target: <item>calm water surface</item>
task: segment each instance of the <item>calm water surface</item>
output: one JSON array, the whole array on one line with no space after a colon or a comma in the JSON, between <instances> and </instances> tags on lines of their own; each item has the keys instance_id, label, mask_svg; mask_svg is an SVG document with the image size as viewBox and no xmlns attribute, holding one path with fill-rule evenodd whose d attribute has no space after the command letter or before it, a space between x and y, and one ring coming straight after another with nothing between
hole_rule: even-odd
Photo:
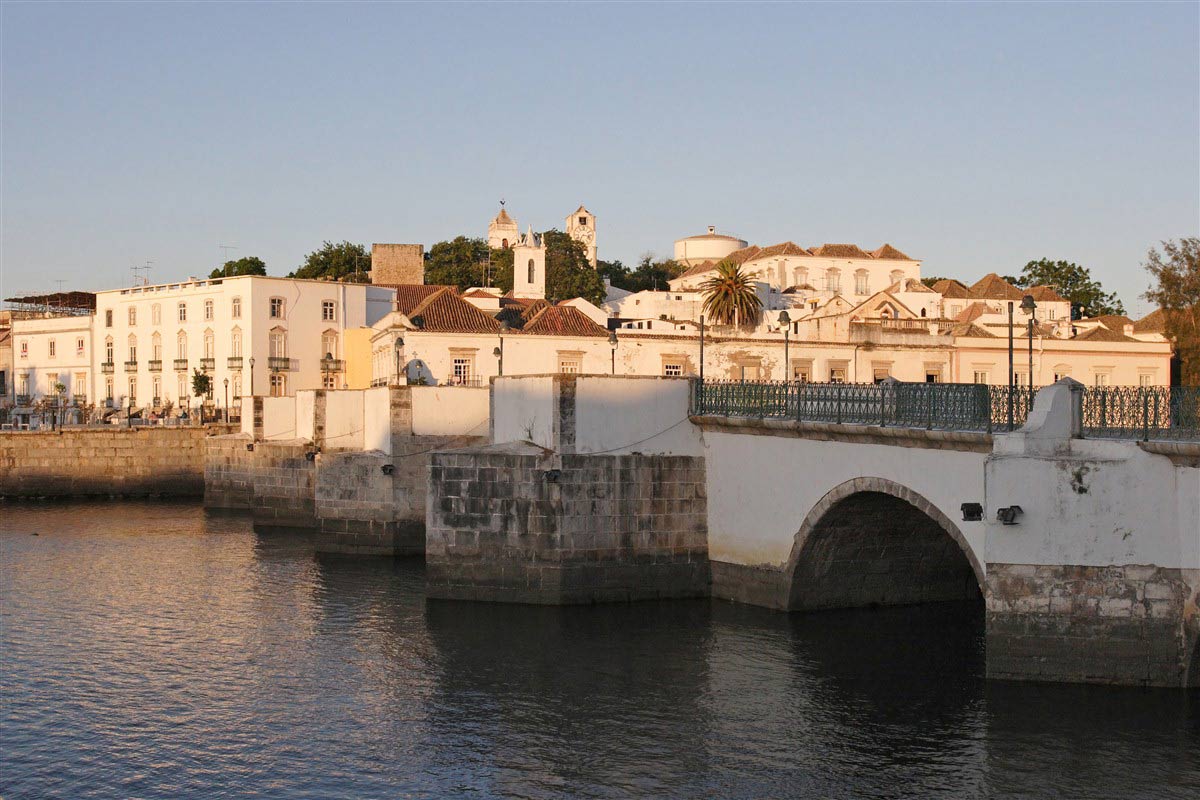
<instances>
[{"instance_id":1,"label":"calm water surface","mask_svg":"<svg viewBox=\"0 0 1200 800\"><path fill-rule=\"evenodd\" d=\"M976 608L949 607L791 615L708 601L555 609L426 602L419 561L317 559L302 535L257 532L243 519L213 516L188 505L90 504L0 507L0 798L118 798L669 797L692 798L867 797L1200 798L1200 700L1195 693L986 683L983 679L982 616Z\"/></svg>"}]
</instances>

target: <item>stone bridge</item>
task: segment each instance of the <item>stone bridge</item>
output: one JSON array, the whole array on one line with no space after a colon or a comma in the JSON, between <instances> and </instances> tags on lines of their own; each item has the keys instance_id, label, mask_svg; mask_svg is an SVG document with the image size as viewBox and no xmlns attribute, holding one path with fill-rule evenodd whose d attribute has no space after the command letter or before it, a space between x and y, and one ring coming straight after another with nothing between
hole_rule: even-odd
<instances>
[{"instance_id":1,"label":"stone bridge","mask_svg":"<svg viewBox=\"0 0 1200 800\"><path fill-rule=\"evenodd\" d=\"M1186 441L1129 441L1082 438L1081 387L1068 380L1040 390L1024 427L1006 433L699 414L688 381L674 379L543 376L496 379L492 395L491 446L434 454L431 463L426 542L430 596L498 601L554 603L707 595L789 611L963 600L985 603L988 677L1173 686L1200 686L1200 444Z\"/></svg>"}]
</instances>

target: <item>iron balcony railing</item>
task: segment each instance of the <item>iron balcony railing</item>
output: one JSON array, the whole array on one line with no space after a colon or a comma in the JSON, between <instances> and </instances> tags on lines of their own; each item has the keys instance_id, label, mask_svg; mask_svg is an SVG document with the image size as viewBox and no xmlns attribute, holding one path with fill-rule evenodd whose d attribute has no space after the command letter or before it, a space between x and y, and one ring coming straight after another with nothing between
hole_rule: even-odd
<instances>
[{"instance_id":1,"label":"iron balcony railing","mask_svg":"<svg viewBox=\"0 0 1200 800\"><path fill-rule=\"evenodd\" d=\"M1154 440L1200 441L1200 387L1195 386L1177 387L1090 387L1082 390L1082 428L1084 437Z\"/></svg>"},{"instance_id":2,"label":"iron balcony railing","mask_svg":"<svg viewBox=\"0 0 1200 800\"><path fill-rule=\"evenodd\" d=\"M269 370L276 372L283 371L289 371L293 370L293 360L287 357L268 357L268 364Z\"/></svg>"},{"instance_id":3,"label":"iron balcony railing","mask_svg":"<svg viewBox=\"0 0 1200 800\"><path fill-rule=\"evenodd\" d=\"M150 372L162 372L162 359L152 359L147 362L148 364L148 368Z\"/></svg>"},{"instance_id":4,"label":"iron balcony railing","mask_svg":"<svg viewBox=\"0 0 1200 800\"><path fill-rule=\"evenodd\" d=\"M216 358L200 358L200 369L207 372L215 370Z\"/></svg>"},{"instance_id":5,"label":"iron balcony railing","mask_svg":"<svg viewBox=\"0 0 1200 800\"><path fill-rule=\"evenodd\" d=\"M227 358L227 368L230 370L241 370L243 367L243 357L239 356L233 356Z\"/></svg>"},{"instance_id":6,"label":"iron balcony railing","mask_svg":"<svg viewBox=\"0 0 1200 800\"><path fill-rule=\"evenodd\" d=\"M15 397L15 404L18 406L28 406L31 401L31 396L27 394L17 394Z\"/></svg>"},{"instance_id":7,"label":"iron balcony railing","mask_svg":"<svg viewBox=\"0 0 1200 800\"><path fill-rule=\"evenodd\" d=\"M188 358L176 358L173 362L173 367L175 371L187 371L188 367Z\"/></svg>"},{"instance_id":8,"label":"iron balcony railing","mask_svg":"<svg viewBox=\"0 0 1200 800\"><path fill-rule=\"evenodd\" d=\"M706 381L696 384L692 395L691 410L692 415L786 419L798 421L983 432L1009 431L1023 425L1031 405L1032 393L1027 387L993 386L978 384L900 383L862 384L782 382Z\"/></svg>"},{"instance_id":9,"label":"iron balcony railing","mask_svg":"<svg viewBox=\"0 0 1200 800\"><path fill-rule=\"evenodd\" d=\"M107 361L101 363L101 370L103 374L113 374L115 367L115 363L111 361Z\"/></svg>"},{"instance_id":10,"label":"iron balcony railing","mask_svg":"<svg viewBox=\"0 0 1200 800\"><path fill-rule=\"evenodd\" d=\"M124 361L124 370L128 372L137 370L137 365L138 363L136 359L131 360Z\"/></svg>"},{"instance_id":11,"label":"iron balcony railing","mask_svg":"<svg viewBox=\"0 0 1200 800\"><path fill-rule=\"evenodd\" d=\"M340 359L322 358L320 361L322 372L333 373L339 373L345 371L345 361Z\"/></svg>"}]
</instances>

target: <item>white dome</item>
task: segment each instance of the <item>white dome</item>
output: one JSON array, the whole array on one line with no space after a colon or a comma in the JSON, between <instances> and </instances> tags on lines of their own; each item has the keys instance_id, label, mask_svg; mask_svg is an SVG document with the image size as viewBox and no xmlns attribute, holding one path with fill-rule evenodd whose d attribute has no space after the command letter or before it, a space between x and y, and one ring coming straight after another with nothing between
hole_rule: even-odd
<instances>
[{"instance_id":1,"label":"white dome","mask_svg":"<svg viewBox=\"0 0 1200 800\"><path fill-rule=\"evenodd\" d=\"M747 247L749 243L736 237L717 233L714 226L709 226L707 233L676 240L674 244L674 259L687 266L693 266L708 261L719 261L737 250Z\"/></svg>"}]
</instances>

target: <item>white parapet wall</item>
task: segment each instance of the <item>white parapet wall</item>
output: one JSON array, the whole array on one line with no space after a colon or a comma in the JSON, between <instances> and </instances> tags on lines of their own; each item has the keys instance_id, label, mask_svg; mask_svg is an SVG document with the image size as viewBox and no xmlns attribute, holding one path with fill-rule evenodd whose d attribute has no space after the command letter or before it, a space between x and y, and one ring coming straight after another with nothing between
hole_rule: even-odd
<instances>
[{"instance_id":1,"label":"white parapet wall","mask_svg":"<svg viewBox=\"0 0 1200 800\"><path fill-rule=\"evenodd\" d=\"M557 397L555 376L537 376L499 377L493 381L492 440L497 443L517 441L526 441L546 449L555 449L556 442L554 421L557 411Z\"/></svg>"},{"instance_id":2,"label":"white parapet wall","mask_svg":"<svg viewBox=\"0 0 1200 800\"><path fill-rule=\"evenodd\" d=\"M325 391L325 428L323 446L325 450L364 450L364 390L352 391Z\"/></svg>"},{"instance_id":3,"label":"white parapet wall","mask_svg":"<svg viewBox=\"0 0 1200 800\"><path fill-rule=\"evenodd\" d=\"M392 434L391 403L390 390L384 386L363 391L362 410L362 449L366 451L378 451L388 455L392 455Z\"/></svg>"},{"instance_id":4,"label":"white parapet wall","mask_svg":"<svg viewBox=\"0 0 1200 800\"><path fill-rule=\"evenodd\" d=\"M291 440L301 438L297 430L297 405L295 397L264 397L263 402L263 417L262 438L266 440Z\"/></svg>"},{"instance_id":5,"label":"white parapet wall","mask_svg":"<svg viewBox=\"0 0 1200 800\"><path fill-rule=\"evenodd\" d=\"M413 386L411 390L412 404L412 434L417 435L454 435L487 436L490 417L490 393L488 387Z\"/></svg>"}]
</instances>

